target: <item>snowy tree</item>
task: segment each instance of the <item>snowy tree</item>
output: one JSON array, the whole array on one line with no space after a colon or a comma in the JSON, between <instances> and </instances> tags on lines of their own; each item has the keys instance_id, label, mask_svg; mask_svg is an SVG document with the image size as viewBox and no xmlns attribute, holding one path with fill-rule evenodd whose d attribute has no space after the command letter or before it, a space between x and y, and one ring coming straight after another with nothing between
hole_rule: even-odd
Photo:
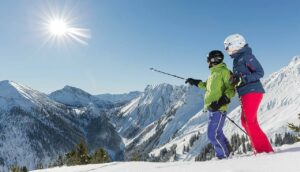
<instances>
[{"instance_id":1,"label":"snowy tree","mask_svg":"<svg viewBox=\"0 0 300 172\"><path fill-rule=\"evenodd\" d=\"M184 154L186 151L186 146L184 145L182 154Z\"/></svg>"},{"instance_id":2,"label":"snowy tree","mask_svg":"<svg viewBox=\"0 0 300 172\"><path fill-rule=\"evenodd\" d=\"M90 160L90 158L88 154L88 149L86 145L83 140L82 138L79 143L76 145L74 149L64 155L64 158L63 156L59 156L57 160L55 161L53 165L56 166L60 166L65 164L70 166L71 165L77 165L88 164Z\"/></svg>"},{"instance_id":3,"label":"snowy tree","mask_svg":"<svg viewBox=\"0 0 300 172\"><path fill-rule=\"evenodd\" d=\"M164 157L168 152L166 148L162 148L164 149L160 150L160 157Z\"/></svg>"},{"instance_id":4,"label":"snowy tree","mask_svg":"<svg viewBox=\"0 0 300 172\"><path fill-rule=\"evenodd\" d=\"M189 141L189 146L192 147L193 147L193 146L195 142L199 137L198 138L196 134L192 136Z\"/></svg>"},{"instance_id":5,"label":"snowy tree","mask_svg":"<svg viewBox=\"0 0 300 172\"><path fill-rule=\"evenodd\" d=\"M27 167L23 166L23 167L14 166L9 170L12 172L28 172L28 171Z\"/></svg>"},{"instance_id":6,"label":"snowy tree","mask_svg":"<svg viewBox=\"0 0 300 172\"><path fill-rule=\"evenodd\" d=\"M252 151L252 146L248 141L246 148L247 146L247 151Z\"/></svg>"},{"instance_id":7,"label":"snowy tree","mask_svg":"<svg viewBox=\"0 0 300 172\"><path fill-rule=\"evenodd\" d=\"M297 142L298 141L299 143L300 139L300 126L297 126L292 123L289 123L288 126L291 130L298 134ZM300 114L298 114L299 118L300 120Z\"/></svg>"},{"instance_id":8,"label":"snowy tree","mask_svg":"<svg viewBox=\"0 0 300 172\"><path fill-rule=\"evenodd\" d=\"M65 164L68 165L76 165L78 162L76 154L76 151L75 150L71 150L71 151L65 154L65 159L66 157Z\"/></svg>"},{"instance_id":9,"label":"snowy tree","mask_svg":"<svg viewBox=\"0 0 300 172\"><path fill-rule=\"evenodd\" d=\"M136 152L134 153L133 154L130 160L131 161L141 161L141 159L142 159L140 154ZM154 155L150 155L152 156L149 158L154 159L155 159ZM154 160L153 159L153 161L154 161Z\"/></svg>"},{"instance_id":10,"label":"snowy tree","mask_svg":"<svg viewBox=\"0 0 300 172\"><path fill-rule=\"evenodd\" d=\"M103 148L99 148L99 149L95 151L93 155L91 156L90 163L107 163L111 161L108 154Z\"/></svg>"},{"instance_id":11,"label":"snowy tree","mask_svg":"<svg viewBox=\"0 0 300 172\"><path fill-rule=\"evenodd\" d=\"M195 159L195 161L204 161L211 160L214 156L215 158L215 152L213 147L212 144L209 144L203 148L201 152Z\"/></svg>"},{"instance_id":12,"label":"snowy tree","mask_svg":"<svg viewBox=\"0 0 300 172\"><path fill-rule=\"evenodd\" d=\"M50 167L63 166L65 163L66 159L63 157L65 156L59 155L58 159L51 165L50 166Z\"/></svg>"},{"instance_id":13,"label":"snowy tree","mask_svg":"<svg viewBox=\"0 0 300 172\"><path fill-rule=\"evenodd\" d=\"M79 164L88 164L89 162L90 157L89 157L88 153L88 149L86 145L83 140L84 139L81 139L79 144L77 145L76 152L77 160Z\"/></svg>"},{"instance_id":14,"label":"snowy tree","mask_svg":"<svg viewBox=\"0 0 300 172\"><path fill-rule=\"evenodd\" d=\"M230 144L231 142L232 151L234 152L238 150L239 148L243 143L242 144L242 139L239 134L235 133L237 134L233 134L230 140L231 141ZM237 152L240 153L242 152Z\"/></svg>"},{"instance_id":15,"label":"snowy tree","mask_svg":"<svg viewBox=\"0 0 300 172\"><path fill-rule=\"evenodd\" d=\"M299 142L299 138L298 138L294 135L292 134L287 132L287 134L286 132L283 138L283 143L281 144L293 144L297 142L298 140Z\"/></svg>"},{"instance_id":16,"label":"snowy tree","mask_svg":"<svg viewBox=\"0 0 300 172\"><path fill-rule=\"evenodd\" d=\"M286 132L282 138L282 135L280 134L275 134L275 140L274 142L275 146L280 146L286 144L292 144L298 141L298 138L292 134L287 132Z\"/></svg>"},{"instance_id":17,"label":"snowy tree","mask_svg":"<svg viewBox=\"0 0 300 172\"><path fill-rule=\"evenodd\" d=\"M186 148L186 152L189 152L190 150L189 144Z\"/></svg>"},{"instance_id":18,"label":"snowy tree","mask_svg":"<svg viewBox=\"0 0 300 172\"><path fill-rule=\"evenodd\" d=\"M274 142L275 146L281 146L283 141L282 138L281 134L275 134L275 141Z\"/></svg>"},{"instance_id":19,"label":"snowy tree","mask_svg":"<svg viewBox=\"0 0 300 172\"><path fill-rule=\"evenodd\" d=\"M40 164L37 164L35 169L43 169L43 167L44 169L43 164L39 163Z\"/></svg>"}]
</instances>

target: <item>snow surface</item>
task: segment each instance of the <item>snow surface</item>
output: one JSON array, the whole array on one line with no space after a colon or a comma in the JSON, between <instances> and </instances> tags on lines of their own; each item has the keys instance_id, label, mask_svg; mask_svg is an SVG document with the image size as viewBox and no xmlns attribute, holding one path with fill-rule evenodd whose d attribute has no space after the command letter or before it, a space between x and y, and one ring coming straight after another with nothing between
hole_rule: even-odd
<instances>
[{"instance_id":1,"label":"snow surface","mask_svg":"<svg viewBox=\"0 0 300 172\"><path fill-rule=\"evenodd\" d=\"M37 170L33 172L37 172L103 172L168 172L233 172L296 172L300 171L299 161L300 157L300 143L297 143L293 145L285 145L277 149L276 153L266 154L250 155L246 155L238 157L232 157L231 159L221 160L214 160L203 162L175 162L161 163L139 162L116 162L104 164L100 164L80 166L66 167L67 166L49 169L41 170Z\"/></svg>"}]
</instances>

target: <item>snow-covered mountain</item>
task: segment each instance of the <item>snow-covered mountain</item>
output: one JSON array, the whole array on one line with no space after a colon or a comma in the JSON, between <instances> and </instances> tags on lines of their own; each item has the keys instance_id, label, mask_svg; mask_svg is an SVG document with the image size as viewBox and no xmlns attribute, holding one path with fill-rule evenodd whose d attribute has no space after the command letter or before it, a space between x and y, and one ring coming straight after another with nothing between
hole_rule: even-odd
<instances>
[{"instance_id":1,"label":"snow-covered mountain","mask_svg":"<svg viewBox=\"0 0 300 172\"><path fill-rule=\"evenodd\" d=\"M162 84L155 86L148 86L145 90L140 96L133 100L129 103L121 108L116 113L111 115L112 119L118 130L125 138L130 139L138 134L143 129L150 124L160 119L162 115L166 115L170 111L176 109L186 103L185 100L187 96L188 88L183 86L174 87L174 86L167 84ZM199 99L194 101L199 103L201 107L202 102L200 93L201 94L199 90L193 88L193 94L198 94L199 95L194 97ZM201 108L195 108L193 113L199 111ZM193 110L190 107L189 111Z\"/></svg>"},{"instance_id":2,"label":"snow-covered mountain","mask_svg":"<svg viewBox=\"0 0 300 172\"><path fill-rule=\"evenodd\" d=\"M55 108L55 107L60 105L60 104L53 101L53 100L49 99L47 95L39 92L30 88L26 86L24 86L12 81L5 80L5 81L0 82L0 109L4 111L9 110L13 107L18 106L24 109L29 110L32 108L36 108L38 106L51 106Z\"/></svg>"},{"instance_id":3,"label":"snow-covered mountain","mask_svg":"<svg viewBox=\"0 0 300 172\"><path fill-rule=\"evenodd\" d=\"M141 93L142 92L136 91L132 91L132 92L121 94L101 94L96 96L102 100L109 101L115 104L121 104L126 103L138 97Z\"/></svg>"},{"instance_id":4,"label":"snow-covered mountain","mask_svg":"<svg viewBox=\"0 0 300 172\"><path fill-rule=\"evenodd\" d=\"M139 155L146 158L147 155L158 156L163 149L170 150L175 148L178 160L193 160L208 142L206 134L207 122L207 115L201 110L203 106L203 92L195 87L178 86L178 87L165 84L147 87L141 95L126 105L122 107L115 113L110 116L111 120L124 138L126 145L126 155L129 160L133 156ZM276 133L283 133L289 131L287 128L287 123L297 121L297 116L300 112L300 57L296 56L292 60L289 65L272 74L263 81L266 92L259 110L259 120L263 129L271 139ZM229 116L240 125L240 110L238 98L234 98L232 102L229 111ZM228 137L235 133L241 133L239 129L234 125L227 121L224 131ZM188 152L182 150L189 145L194 136L198 138Z\"/></svg>"},{"instance_id":5,"label":"snow-covered mountain","mask_svg":"<svg viewBox=\"0 0 300 172\"><path fill-rule=\"evenodd\" d=\"M122 159L123 155L123 142L114 128L109 122L105 115L97 114L91 109L87 108L81 109L68 107L51 99L45 94L32 89L12 81L2 81L0 84L0 171L7 171L9 166L17 164L22 166L26 166L30 169L34 169L39 164L45 165L57 158L59 154L72 150L82 137L87 142L91 152L97 148L102 147L108 150L113 159Z\"/></svg>"},{"instance_id":6,"label":"snow-covered mountain","mask_svg":"<svg viewBox=\"0 0 300 172\"><path fill-rule=\"evenodd\" d=\"M49 97L56 101L69 106L82 107L94 106L100 108L110 108L112 107L112 103L110 101L106 101L101 99L96 96L94 96L78 88L69 86L65 86L63 89L59 90L56 91L50 94Z\"/></svg>"},{"instance_id":7,"label":"snow-covered mountain","mask_svg":"<svg viewBox=\"0 0 300 172\"><path fill-rule=\"evenodd\" d=\"M190 129L187 123L192 121L199 126L207 121L206 115L202 115L204 91L192 86L174 86L167 84L162 84L154 86L148 86L141 95L116 111L115 113L111 113L110 120L114 123L116 128L123 137L126 144L126 158L130 159L137 154L146 160L149 153L153 153L157 149L159 150L165 147L170 147L175 144L174 140L180 140L185 143L189 143L189 137L191 137L199 132L196 128ZM230 106L230 109L234 109L238 106L238 102L235 98ZM198 121L193 121L199 116L203 117ZM207 142L200 147L201 149Z\"/></svg>"}]
</instances>

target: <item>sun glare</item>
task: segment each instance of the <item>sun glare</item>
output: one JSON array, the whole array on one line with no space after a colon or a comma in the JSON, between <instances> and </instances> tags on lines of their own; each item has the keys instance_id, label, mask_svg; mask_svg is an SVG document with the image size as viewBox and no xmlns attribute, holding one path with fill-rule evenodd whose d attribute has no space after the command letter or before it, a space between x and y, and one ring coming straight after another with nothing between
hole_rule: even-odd
<instances>
[{"instance_id":1,"label":"sun glare","mask_svg":"<svg viewBox=\"0 0 300 172\"><path fill-rule=\"evenodd\" d=\"M55 19L51 21L50 21L49 25L49 29L50 33L54 35L55 36L59 36L57 37L64 36L68 33L68 26L64 20L60 19Z\"/></svg>"},{"instance_id":2,"label":"sun glare","mask_svg":"<svg viewBox=\"0 0 300 172\"><path fill-rule=\"evenodd\" d=\"M46 39L44 44L48 43L52 44L53 43L59 46L63 44L66 45L66 44L74 42L79 43L83 45L88 45L88 41L90 38L90 30L86 28L78 27L81 23L76 16L71 16L67 11L63 11L59 12L50 10L51 11L42 16L43 35L44 35Z\"/></svg>"}]
</instances>

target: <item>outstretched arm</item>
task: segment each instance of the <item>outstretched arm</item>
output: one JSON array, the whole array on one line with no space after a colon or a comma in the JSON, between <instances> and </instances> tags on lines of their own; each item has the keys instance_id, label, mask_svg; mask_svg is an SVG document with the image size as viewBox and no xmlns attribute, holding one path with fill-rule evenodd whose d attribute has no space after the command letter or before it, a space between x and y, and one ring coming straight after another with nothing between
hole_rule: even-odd
<instances>
[{"instance_id":1,"label":"outstretched arm","mask_svg":"<svg viewBox=\"0 0 300 172\"><path fill-rule=\"evenodd\" d=\"M206 82L200 82L198 85L199 88L206 90Z\"/></svg>"}]
</instances>

